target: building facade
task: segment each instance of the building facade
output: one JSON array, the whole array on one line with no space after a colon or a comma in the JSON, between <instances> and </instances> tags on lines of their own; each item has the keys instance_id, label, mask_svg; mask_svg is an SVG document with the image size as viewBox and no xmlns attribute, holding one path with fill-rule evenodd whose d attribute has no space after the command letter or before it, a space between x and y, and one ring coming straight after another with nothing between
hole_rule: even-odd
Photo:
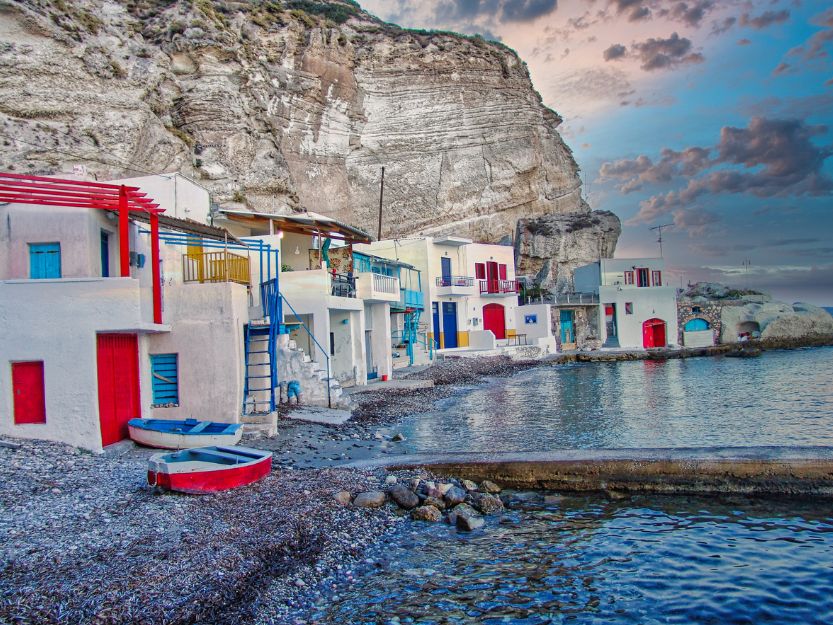
<instances>
[{"instance_id":1,"label":"building facade","mask_svg":"<svg viewBox=\"0 0 833 625\"><path fill-rule=\"evenodd\" d=\"M650 258L633 259L605 259L577 268L574 273L574 286L577 294L584 293L598 296L599 339L605 348L644 349L667 347L678 343L678 331L676 289L665 284L664 259Z\"/></svg>"},{"instance_id":2,"label":"building facade","mask_svg":"<svg viewBox=\"0 0 833 625\"><path fill-rule=\"evenodd\" d=\"M516 315L518 286L515 274L514 249L509 246L475 243L470 240L456 237L431 238L423 237L376 242L355 248L362 252L402 261L419 270L426 315L422 328L435 349L480 348L513 339L516 335Z\"/></svg>"}]
</instances>

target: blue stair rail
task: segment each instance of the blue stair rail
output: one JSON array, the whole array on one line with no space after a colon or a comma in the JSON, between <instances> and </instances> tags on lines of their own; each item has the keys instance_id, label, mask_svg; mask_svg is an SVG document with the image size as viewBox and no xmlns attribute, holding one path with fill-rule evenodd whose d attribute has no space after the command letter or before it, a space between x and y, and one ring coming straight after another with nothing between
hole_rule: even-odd
<instances>
[{"instance_id":1,"label":"blue stair rail","mask_svg":"<svg viewBox=\"0 0 833 625\"><path fill-rule=\"evenodd\" d=\"M244 384L244 410L246 399L253 392L269 392L269 412L273 412L277 405L275 390L279 385L277 362L277 350L278 336L282 331L282 309L277 278L261 283L261 303L264 316L259 323L250 323L245 326L245 364L246 374ZM251 362L253 354L264 354L265 362ZM252 369L263 371L264 367L268 367L268 374L253 374ZM258 412L258 401L254 400L254 412ZM265 380L268 380L268 386L263 386Z\"/></svg>"},{"instance_id":2,"label":"blue stair rail","mask_svg":"<svg viewBox=\"0 0 833 625\"><path fill-rule=\"evenodd\" d=\"M330 354L324 349L305 323L285 297L278 292L279 301L277 305L281 307L285 303L291 312L324 357L326 364L326 379L328 402L328 407L332 408L331 391L330 384L331 376Z\"/></svg>"}]
</instances>

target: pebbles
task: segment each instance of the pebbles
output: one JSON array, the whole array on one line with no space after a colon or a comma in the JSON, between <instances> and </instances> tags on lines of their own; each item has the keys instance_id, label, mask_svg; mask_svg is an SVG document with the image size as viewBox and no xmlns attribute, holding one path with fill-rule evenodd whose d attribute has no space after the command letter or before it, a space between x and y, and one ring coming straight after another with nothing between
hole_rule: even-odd
<instances>
[{"instance_id":1,"label":"pebbles","mask_svg":"<svg viewBox=\"0 0 833 625\"><path fill-rule=\"evenodd\" d=\"M345 470L277 471L260 482L240 489L203 497L156 493L146 485L146 459L152 450L135 450L120 457L98 457L55 443L28 441L0 447L0 622L31 623L180 623L291 622L288 617L321 595L321 589L352 578L350 562L364 555L368 547L401 522L389 509L360 509L349 505L350 492L375 491L385 475Z\"/></svg>"}]
</instances>

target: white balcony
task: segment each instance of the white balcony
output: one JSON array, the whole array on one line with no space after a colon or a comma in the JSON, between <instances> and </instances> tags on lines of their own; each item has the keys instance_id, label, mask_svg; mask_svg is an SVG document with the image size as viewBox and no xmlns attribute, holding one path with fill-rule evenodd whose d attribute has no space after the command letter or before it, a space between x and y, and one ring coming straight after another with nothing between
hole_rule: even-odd
<instances>
[{"instance_id":1,"label":"white balcony","mask_svg":"<svg viewBox=\"0 0 833 625\"><path fill-rule=\"evenodd\" d=\"M444 276L435 278L436 296L471 296L479 294L479 285L473 277L469 276Z\"/></svg>"},{"instance_id":2,"label":"white balcony","mask_svg":"<svg viewBox=\"0 0 833 625\"><path fill-rule=\"evenodd\" d=\"M358 298L370 302L398 302L400 298L400 282L398 278L375 273L360 273L356 279L356 293Z\"/></svg>"}]
</instances>

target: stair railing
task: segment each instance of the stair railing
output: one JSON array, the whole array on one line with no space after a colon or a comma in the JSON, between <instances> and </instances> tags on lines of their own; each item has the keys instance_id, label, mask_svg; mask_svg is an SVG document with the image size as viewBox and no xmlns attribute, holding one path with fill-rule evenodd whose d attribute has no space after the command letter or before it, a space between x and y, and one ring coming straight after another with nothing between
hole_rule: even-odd
<instances>
[{"instance_id":1,"label":"stair railing","mask_svg":"<svg viewBox=\"0 0 833 625\"><path fill-rule=\"evenodd\" d=\"M314 343L325 358L327 377L326 381L328 401L328 407L332 408L330 381L331 379L331 372L330 355L321 345L310 330L305 322L301 318L283 294L278 293L278 296L282 302L286 304L286 305Z\"/></svg>"}]
</instances>

